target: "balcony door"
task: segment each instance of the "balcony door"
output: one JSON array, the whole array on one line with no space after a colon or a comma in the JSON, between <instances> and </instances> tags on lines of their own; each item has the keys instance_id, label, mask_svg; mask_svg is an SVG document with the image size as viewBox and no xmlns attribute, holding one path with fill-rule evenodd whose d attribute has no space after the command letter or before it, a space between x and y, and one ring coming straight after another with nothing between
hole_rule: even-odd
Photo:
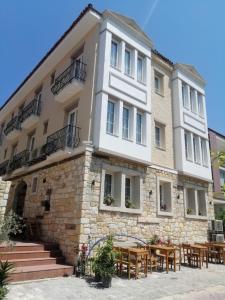
<instances>
[{"instance_id":1,"label":"balcony door","mask_svg":"<svg viewBox=\"0 0 225 300\"><path fill-rule=\"evenodd\" d=\"M82 69L83 57L83 52L81 53L77 56L74 56L72 59L72 63L74 63L74 77L76 78L80 78L81 73Z\"/></svg>"},{"instance_id":2,"label":"balcony door","mask_svg":"<svg viewBox=\"0 0 225 300\"><path fill-rule=\"evenodd\" d=\"M75 137L76 133L77 117L77 113L78 109L77 108L72 110L68 113L68 127L67 142L67 146L69 147L73 147Z\"/></svg>"},{"instance_id":3,"label":"balcony door","mask_svg":"<svg viewBox=\"0 0 225 300\"><path fill-rule=\"evenodd\" d=\"M29 154L29 158L30 160L36 157L33 156L35 156L34 153L35 137L35 134L34 133L28 136L27 149Z\"/></svg>"}]
</instances>

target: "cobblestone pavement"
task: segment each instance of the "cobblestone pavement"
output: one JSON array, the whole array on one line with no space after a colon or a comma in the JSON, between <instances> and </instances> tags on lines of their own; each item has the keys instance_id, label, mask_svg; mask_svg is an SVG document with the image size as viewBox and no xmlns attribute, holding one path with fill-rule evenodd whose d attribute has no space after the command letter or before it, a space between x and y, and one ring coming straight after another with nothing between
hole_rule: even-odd
<instances>
[{"instance_id":1,"label":"cobblestone pavement","mask_svg":"<svg viewBox=\"0 0 225 300\"><path fill-rule=\"evenodd\" d=\"M199 300L203 299L206 300L211 299L216 300L225 299L225 265L214 265L210 264L208 269L193 269L182 267L181 271L165 273L157 273L149 274L147 278L143 278L136 280L132 279L130 280L118 278L114 278L112 284L112 288L108 289L97 288L89 284L83 279L73 277L42 280L24 283L10 285L7 300L68 300L72 299L87 300L115 300L119 299L134 300L144 299L149 300L157 299L166 300Z\"/></svg>"}]
</instances>

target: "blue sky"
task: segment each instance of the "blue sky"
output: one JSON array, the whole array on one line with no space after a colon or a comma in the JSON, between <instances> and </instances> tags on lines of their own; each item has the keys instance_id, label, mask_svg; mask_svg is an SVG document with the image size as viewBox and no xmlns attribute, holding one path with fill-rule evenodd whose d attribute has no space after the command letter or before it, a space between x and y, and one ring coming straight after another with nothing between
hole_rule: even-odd
<instances>
[{"instance_id":1,"label":"blue sky","mask_svg":"<svg viewBox=\"0 0 225 300\"><path fill-rule=\"evenodd\" d=\"M124 0L97 0L92 2L95 8L101 11L107 8L116 11L133 18L138 22L153 41L156 49L173 61L193 64L203 76L207 83L206 89L208 120L209 126L225 134L225 100L223 94L223 90L225 86L225 24L224 19L225 1L220 0ZM0 45L0 105L4 102L49 49L64 32L81 11L90 1L79 0L40 0L36 1L24 0L2 0L0 14L0 34L1 38Z\"/></svg>"}]
</instances>

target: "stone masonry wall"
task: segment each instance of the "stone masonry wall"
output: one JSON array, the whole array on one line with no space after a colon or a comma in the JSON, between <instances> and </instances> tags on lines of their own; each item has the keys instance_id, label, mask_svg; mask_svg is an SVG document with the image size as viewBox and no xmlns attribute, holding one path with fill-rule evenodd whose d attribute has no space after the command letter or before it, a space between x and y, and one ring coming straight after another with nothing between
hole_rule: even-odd
<instances>
[{"instance_id":1,"label":"stone masonry wall","mask_svg":"<svg viewBox=\"0 0 225 300\"><path fill-rule=\"evenodd\" d=\"M6 204L7 206L8 195L10 188L10 186L11 182L7 181L3 181L0 177L0 214L4 214L5 212Z\"/></svg>"},{"instance_id":2,"label":"stone masonry wall","mask_svg":"<svg viewBox=\"0 0 225 300\"><path fill-rule=\"evenodd\" d=\"M57 242L67 260L67 262L73 264L75 256L75 251L78 246L80 227L80 216L83 191L84 163L85 158L83 156L76 159L65 162L36 172L13 181L11 186L7 208L12 207L14 198L15 190L18 184L22 180L27 183L27 190L24 211L24 217L33 218L38 217L40 224L40 235L41 240L46 241ZM41 201L45 200L45 196L48 189L52 190L50 202L50 211L46 212L41 204ZM32 184L32 179L34 176L38 176L38 189L36 194L32 194L31 190Z\"/></svg>"},{"instance_id":3,"label":"stone masonry wall","mask_svg":"<svg viewBox=\"0 0 225 300\"><path fill-rule=\"evenodd\" d=\"M87 158L86 165L86 186L84 198L82 205L81 233L80 242L87 242L88 238L94 241L108 234L126 234L145 239L149 239L153 234L157 234L160 238L165 239L169 238L174 242L178 243L184 241L194 242L207 240L207 234L208 224L207 220L191 219L185 217L184 204L184 191L178 187L185 183L189 183L208 188L208 219L212 219L214 214L212 202L212 186L205 182L182 176L158 170L151 168L145 169L139 165L131 164L121 160L111 158L110 160L94 157L90 154ZM100 188L101 170L103 161L105 162L122 167L145 171L144 186L144 205L142 215L119 212L99 211ZM166 177L173 180L174 217L157 216L157 210L156 191L157 185L155 176ZM151 189L153 195L148 195ZM94 181L94 187L90 184Z\"/></svg>"}]
</instances>

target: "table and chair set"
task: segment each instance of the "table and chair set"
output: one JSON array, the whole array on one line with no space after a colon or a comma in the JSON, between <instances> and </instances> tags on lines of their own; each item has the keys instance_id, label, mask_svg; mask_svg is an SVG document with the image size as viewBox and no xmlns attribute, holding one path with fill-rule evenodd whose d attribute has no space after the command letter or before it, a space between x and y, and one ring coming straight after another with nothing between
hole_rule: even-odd
<instances>
[{"instance_id":1,"label":"table and chair set","mask_svg":"<svg viewBox=\"0 0 225 300\"><path fill-rule=\"evenodd\" d=\"M181 265L185 265L190 267L201 268L205 265L208 269L208 263L225 263L225 243L218 243L206 242L204 243L193 243L195 244L184 243L177 245L160 244L154 245L147 245L143 246L139 245L130 247L128 246L115 246L114 250L116 253L116 270L118 276L126 275L129 280L132 276L136 279L142 276L147 277L147 273L152 273L153 270L158 271L166 271L167 274L171 270L175 272L181 269Z\"/></svg>"}]
</instances>

